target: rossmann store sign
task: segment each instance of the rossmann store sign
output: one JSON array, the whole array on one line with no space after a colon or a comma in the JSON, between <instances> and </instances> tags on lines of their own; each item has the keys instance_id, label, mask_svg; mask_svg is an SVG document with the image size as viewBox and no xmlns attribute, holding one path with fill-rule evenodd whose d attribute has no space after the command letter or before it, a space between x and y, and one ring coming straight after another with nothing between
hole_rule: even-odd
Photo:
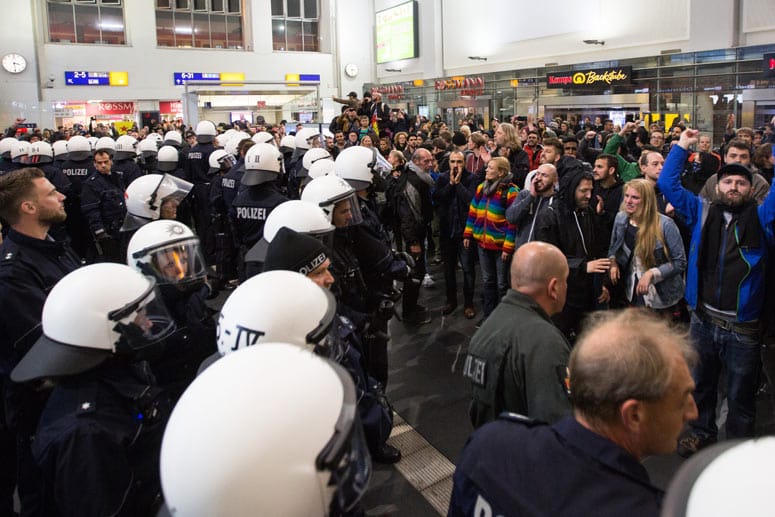
<instances>
[{"instance_id":1,"label":"rossmann store sign","mask_svg":"<svg viewBox=\"0 0 775 517\"><path fill-rule=\"evenodd\" d=\"M554 88L579 89L598 89L603 90L608 89L612 86L620 85L631 84L632 68L627 66L613 68L575 71L547 74L547 88Z\"/></svg>"}]
</instances>

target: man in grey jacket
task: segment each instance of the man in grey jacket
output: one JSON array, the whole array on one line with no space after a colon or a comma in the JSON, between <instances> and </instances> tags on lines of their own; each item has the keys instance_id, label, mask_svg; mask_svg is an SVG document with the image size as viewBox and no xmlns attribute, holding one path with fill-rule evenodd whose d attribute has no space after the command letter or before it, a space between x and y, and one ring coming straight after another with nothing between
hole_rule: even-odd
<instances>
[{"instance_id":1,"label":"man in grey jacket","mask_svg":"<svg viewBox=\"0 0 775 517\"><path fill-rule=\"evenodd\" d=\"M547 163L539 166L537 170L528 175L526 182L529 187L520 191L516 199L508 208L505 215L508 222L517 226L517 231L515 241L515 250L520 248L524 244L534 239L534 228L537 214L543 206L551 205L555 194L558 176L555 166Z\"/></svg>"}]
</instances>

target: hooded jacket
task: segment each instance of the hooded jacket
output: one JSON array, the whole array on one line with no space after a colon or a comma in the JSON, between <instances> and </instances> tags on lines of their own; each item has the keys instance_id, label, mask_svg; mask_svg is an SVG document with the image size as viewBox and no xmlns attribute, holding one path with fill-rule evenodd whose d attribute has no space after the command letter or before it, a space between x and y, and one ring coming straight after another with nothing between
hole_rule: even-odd
<instances>
[{"instance_id":1,"label":"hooded jacket","mask_svg":"<svg viewBox=\"0 0 775 517\"><path fill-rule=\"evenodd\" d=\"M487 189L491 182L485 181L478 186L469 207L468 215L463 237L468 239L475 238L480 248L513 253L516 231L516 227L507 221L505 215L506 210L516 199L519 190L512 182L512 175L508 174L501 179L497 187L487 196Z\"/></svg>"}]
</instances>

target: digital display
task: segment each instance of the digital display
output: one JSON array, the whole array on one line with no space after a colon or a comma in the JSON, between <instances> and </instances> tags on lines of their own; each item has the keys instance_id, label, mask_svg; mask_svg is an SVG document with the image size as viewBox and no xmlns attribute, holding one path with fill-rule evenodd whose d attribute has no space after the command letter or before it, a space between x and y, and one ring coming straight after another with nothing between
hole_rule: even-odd
<instances>
[{"instance_id":1,"label":"digital display","mask_svg":"<svg viewBox=\"0 0 775 517\"><path fill-rule=\"evenodd\" d=\"M376 49L377 63L380 64L398 60L414 58L418 57L418 10L416 2L410 1L376 13Z\"/></svg>"},{"instance_id":2,"label":"digital display","mask_svg":"<svg viewBox=\"0 0 775 517\"><path fill-rule=\"evenodd\" d=\"M103 85L110 85L110 76L109 72L98 72L76 71L65 71L65 84L69 86L72 85L86 85L90 86Z\"/></svg>"},{"instance_id":3,"label":"digital display","mask_svg":"<svg viewBox=\"0 0 775 517\"><path fill-rule=\"evenodd\" d=\"M220 73L213 73L191 72L174 72L174 85L182 85L188 81L220 81Z\"/></svg>"}]
</instances>

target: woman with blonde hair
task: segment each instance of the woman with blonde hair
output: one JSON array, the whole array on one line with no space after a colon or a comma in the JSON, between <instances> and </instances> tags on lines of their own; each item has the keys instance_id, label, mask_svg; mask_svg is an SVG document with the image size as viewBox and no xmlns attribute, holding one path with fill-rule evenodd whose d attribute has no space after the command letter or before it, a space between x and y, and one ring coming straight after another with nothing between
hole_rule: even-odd
<instances>
[{"instance_id":1,"label":"woman with blonde hair","mask_svg":"<svg viewBox=\"0 0 775 517\"><path fill-rule=\"evenodd\" d=\"M608 255L611 259L610 278L613 285L622 280L627 304L631 306L645 306L662 313L673 314L684 293L683 275L687 266L685 251L679 231L672 219L658 212L656 195L652 183L644 179L633 179L624 185L621 208L615 219Z\"/></svg>"}]
</instances>

